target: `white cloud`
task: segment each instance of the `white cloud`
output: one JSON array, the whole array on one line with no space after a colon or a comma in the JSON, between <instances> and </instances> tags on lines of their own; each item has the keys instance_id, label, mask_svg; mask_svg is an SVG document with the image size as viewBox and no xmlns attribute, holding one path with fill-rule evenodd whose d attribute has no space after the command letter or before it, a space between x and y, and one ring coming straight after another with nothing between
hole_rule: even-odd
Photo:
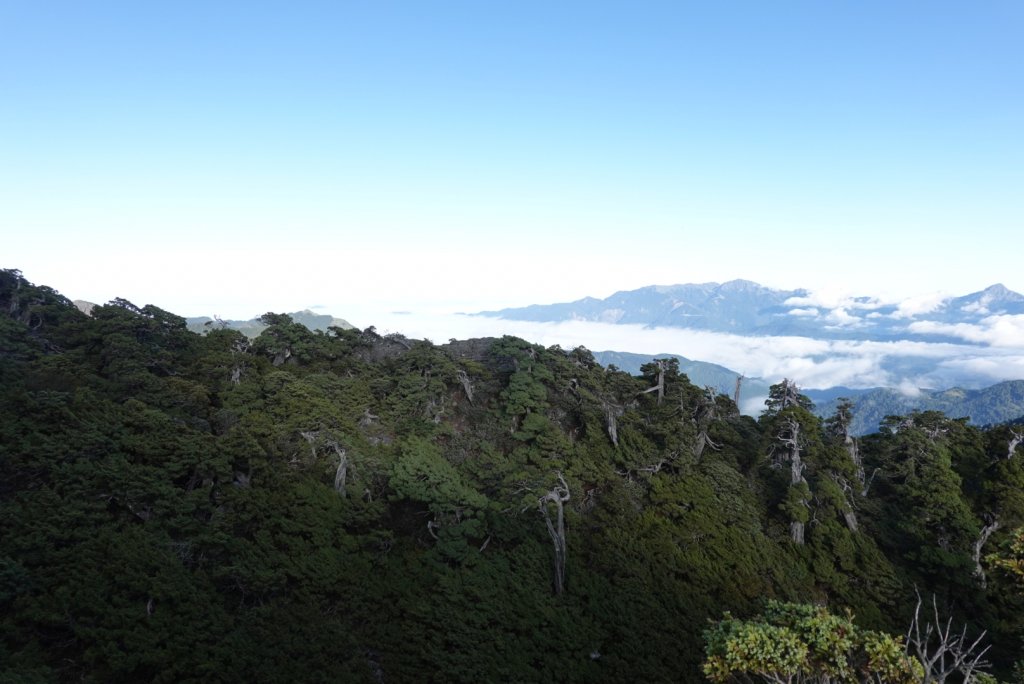
<instances>
[{"instance_id":1,"label":"white cloud","mask_svg":"<svg viewBox=\"0 0 1024 684\"><path fill-rule=\"evenodd\" d=\"M745 398L741 398L740 405L740 409L741 413L751 416L759 416L765 409L765 402L769 396L766 395Z\"/></svg>"},{"instance_id":2,"label":"white cloud","mask_svg":"<svg viewBox=\"0 0 1024 684\"><path fill-rule=\"evenodd\" d=\"M914 398L920 396L921 392L917 382L908 378L903 378L897 386L897 390L903 395L907 397Z\"/></svg>"},{"instance_id":3,"label":"white cloud","mask_svg":"<svg viewBox=\"0 0 1024 684\"><path fill-rule=\"evenodd\" d=\"M982 376L993 382L1024 378L1024 354L1011 354L1003 356L968 356L961 358L956 358L941 362L934 374L942 378L944 374L958 376L966 374L977 376Z\"/></svg>"},{"instance_id":4,"label":"white cloud","mask_svg":"<svg viewBox=\"0 0 1024 684\"><path fill-rule=\"evenodd\" d=\"M835 327L856 327L863 324L862 318L849 314L845 307L837 307L829 312L825 319Z\"/></svg>"},{"instance_id":5,"label":"white cloud","mask_svg":"<svg viewBox=\"0 0 1024 684\"><path fill-rule=\"evenodd\" d=\"M450 338L514 335L547 346L557 344L566 349L581 345L595 351L610 350L649 354L674 353L692 359L716 363L751 377L759 377L774 383L787 376L806 388L891 386L908 392L920 387L948 387L958 384L975 386L992 381L1024 378L1024 341L1013 347L984 347L950 342L825 340L794 336L776 337L750 337L689 329L660 328L581 321L546 323L507 320L480 316L429 315L415 314L407 316L377 316L373 320L351 321L360 328L373 323L380 332L401 332L413 338L425 337L442 343ZM916 368L912 377L899 368Z\"/></svg>"},{"instance_id":6,"label":"white cloud","mask_svg":"<svg viewBox=\"0 0 1024 684\"><path fill-rule=\"evenodd\" d=\"M627 313L622 309L606 309L599 314L599 321L607 323L616 323Z\"/></svg>"},{"instance_id":7,"label":"white cloud","mask_svg":"<svg viewBox=\"0 0 1024 684\"><path fill-rule=\"evenodd\" d=\"M984 342L984 328L979 325L964 323L951 324L925 320L912 322L907 328L908 332L930 335L941 335L955 337L973 342Z\"/></svg>"},{"instance_id":8,"label":"white cloud","mask_svg":"<svg viewBox=\"0 0 1024 684\"><path fill-rule=\"evenodd\" d=\"M894 319L914 318L940 309L950 298L948 294L941 292L933 292L901 298L871 297L854 297L848 289L834 288L825 288L809 292L806 296L790 297L783 304L795 308L788 313L792 315L806 315L802 312L817 309L829 310L828 319L835 326L850 326L864 323L864 319L876 319L884 316L880 309L895 308L893 312L887 315ZM865 312L863 318L858 317L854 312Z\"/></svg>"},{"instance_id":9,"label":"white cloud","mask_svg":"<svg viewBox=\"0 0 1024 684\"><path fill-rule=\"evenodd\" d=\"M966 341L1000 347L1024 347L1024 313L1015 315L999 315L986 317L976 324L964 323L951 324L932 321L915 321L908 326L908 331L921 334L942 335L960 338Z\"/></svg>"},{"instance_id":10,"label":"white cloud","mask_svg":"<svg viewBox=\"0 0 1024 684\"><path fill-rule=\"evenodd\" d=\"M824 288L808 292L806 296L791 297L784 302L784 305L798 307L815 307L827 309L832 309L841 306L847 306L854 300L849 290L834 288Z\"/></svg>"},{"instance_id":11,"label":"white cloud","mask_svg":"<svg viewBox=\"0 0 1024 684\"><path fill-rule=\"evenodd\" d=\"M817 308L795 308L788 311L787 314L792 316L805 317L817 317L820 313Z\"/></svg>"},{"instance_id":12,"label":"white cloud","mask_svg":"<svg viewBox=\"0 0 1024 684\"><path fill-rule=\"evenodd\" d=\"M1001 315L988 317L981 322L989 328L990 343L994 346L1011 347L1024 346L1024 315L1019 314L1015 315Z\"/></svg>"},{"instance_id":13,"label":"white cloud","mask_svg":"<svg viewBox=\"0 0 1024 684\"><path fill-rule=\"evenodd\" d=\"M946 294L939 292L935 292L925 294L912 296L901 300L896 303L897 309L892 315L893 318L910 318L914 317L935 311L941 307L949 298Z\"/></svg>"},{"instance_id":14,"label":"white cloud","mask_svg":"<svg viewBox=\"0 0 1024 684\"><path fill-rule=\"evenodd\" d=\"M788 298L783 304L787 306L802 307L810 307L833 310L838 308L860 310L873 310L886 305L882 300L872 297L855 297L849 288L823 288L809 292L806 296Z\"/></svg>"},{"instance_id":15,"label":"white cloud","mask_svg":"<svg viewBox=\"0 0 1024 684\"><path fill-rule=\"evenodd\" d=\"M991 313L987 307L987 302L983 300L966 304L960 308L962 311L968 313L975 313L985 315Z\"/></svg>"}]
</instances>

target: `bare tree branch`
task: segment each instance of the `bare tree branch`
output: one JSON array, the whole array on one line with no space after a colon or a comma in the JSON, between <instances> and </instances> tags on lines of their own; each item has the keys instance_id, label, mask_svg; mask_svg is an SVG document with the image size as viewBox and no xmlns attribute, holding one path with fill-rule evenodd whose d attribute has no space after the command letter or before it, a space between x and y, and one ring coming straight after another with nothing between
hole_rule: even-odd
<instances>
[{"instance_id":1,"label":"bare tree branch","mask_svg":"<svg viewBox=\"0 0 1024 684\"><path fill-rule=\"evenodd\" d=\"M933 619L922 626L921 606L923 601L917 592L917 602L912 620L907 632L905 652L919 660L924 668L923 684L943 684L950 675L959 671L966 683L972 681L975 672L985 669L991 664L983 659L990 646L978 649L987 632L983 631L973 642L967 643L966 626L958 634L953 631L951 617L943 624L940 618L936 599L933 594Z\"/></svg>"}]
</instances>

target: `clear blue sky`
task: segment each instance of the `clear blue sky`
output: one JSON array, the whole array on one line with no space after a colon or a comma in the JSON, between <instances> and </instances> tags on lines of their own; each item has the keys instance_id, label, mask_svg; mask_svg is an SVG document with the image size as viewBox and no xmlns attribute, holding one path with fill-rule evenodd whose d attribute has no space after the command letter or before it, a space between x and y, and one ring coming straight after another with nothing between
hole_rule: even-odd
<instances>
[{"instance_id":1,"label":"clear blue sky","mask_svg":"<svg viewBox=\"0 0 1024 684\"><path fill-rule=\"evenodd\" d=\"M120 296L187 314L243 316L322 303L340 316L355 307L474 309L571 299L653 284L747 278L778 287L834 288L903 295L939 290L963 293L997 282L1024 292L1024 2L172 2L6 2L0 2L0 222L3 264L73 296L101 301Z\"/></svg>"}]
</instances>

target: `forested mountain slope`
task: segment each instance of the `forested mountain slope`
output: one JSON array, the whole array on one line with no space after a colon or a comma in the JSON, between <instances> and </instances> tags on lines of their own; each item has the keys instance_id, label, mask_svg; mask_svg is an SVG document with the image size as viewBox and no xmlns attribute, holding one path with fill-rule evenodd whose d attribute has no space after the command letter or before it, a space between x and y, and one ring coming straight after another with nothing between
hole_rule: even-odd
<instances>
[{"instance_id":1,"label":"forested mountain slope","mask_svg":"<svg viewBox=\"0 0 1024 684\"><path fill-rule=\"evenodd\" d=\"M1024 449L1012 451L1010 426L983 430L932 412L891 419L881 433L854 441L845 409L823 422L791 382L776 386L760 420L740 416L730 399L693 386L672 359L645 365L640 376L603 369L586 349L547 349L513 338L468 340L444 345L335 327L314 332L277 313L262 317L266 328L254 341L229 328L190 333L184 319L157 308L116 300L85 315L54 290L32 285L14 270L0 273L0 661L6 680L29 682L259 682L702 681L703 631L725 611L752 616L768 598L827 604L836 614L850 608L862 627L903 634L919 589L974 634L987 628L996 672L1004 675L1021 656L1024 602L1012 574L995 568L1024 520Z\"/></svg>"},{"instance_id":2,"label":"forested mountain slope","mask_svg":"<svg viewBox=\"0 0 1024 684\"><path fill-rule=\"evenodd\" d=\"M690 381L699 387L712 387L719 393L734 397L737 379L742 374L717 364L693 360L674 354L649 355L614 351L593 352L595 359L604 366L614 366L620 370L633 374L640 374L640 368L644 365L652 362L659 358L676 358L680 371L686 374ZM741 387L742 396L765 397L768 393L769 384L761 379L743 377Z\"/></svg>"},{"instance_id":3,"label":"forested mountain slope","mask_svg":"<svg viewBox=\"0 0 1024 684\"><path fill-rule=\"evenodd\" d=\"M912 396L890 388L877 388L848 394L853 404L854 419L850 431L857 436L877 431L887 416L904 414L913 411L940 411L950 417L967 417L973 425L989 425L1008 422L1024 417L1024 380L1002 382L982 389L951 388L944 390L920 390ZM816 401L819 414L830 415L838 405L838 399L818 400L815 392L807 392Z\"/></svg>"}]
</instances>

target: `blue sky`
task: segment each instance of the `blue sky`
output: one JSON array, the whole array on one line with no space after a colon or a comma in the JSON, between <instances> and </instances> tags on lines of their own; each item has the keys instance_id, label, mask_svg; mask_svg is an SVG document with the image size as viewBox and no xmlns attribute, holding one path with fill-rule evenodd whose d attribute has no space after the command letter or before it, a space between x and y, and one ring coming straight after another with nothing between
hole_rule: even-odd
<instances>
[{"instance_id":1,"label":"blue sky","mask_svg":"<svg viewBox=\"0 0 1024 684\"><path fill-rule=\"evenodd\" d=\"M962 294L998 282L1024 292L1020 260L1024 219L1024 4L1017 2L629 2L258 2L234 3L7 2L0 3L0 216L4 264L72 296L101 302L118 296L182 313L242 317L321 304L341 317L372 317L374 310L475 310L608 294L649 284L750 279L773 287L804 287L901 297L939 290Z\"/></svg>"}]
</instances>

